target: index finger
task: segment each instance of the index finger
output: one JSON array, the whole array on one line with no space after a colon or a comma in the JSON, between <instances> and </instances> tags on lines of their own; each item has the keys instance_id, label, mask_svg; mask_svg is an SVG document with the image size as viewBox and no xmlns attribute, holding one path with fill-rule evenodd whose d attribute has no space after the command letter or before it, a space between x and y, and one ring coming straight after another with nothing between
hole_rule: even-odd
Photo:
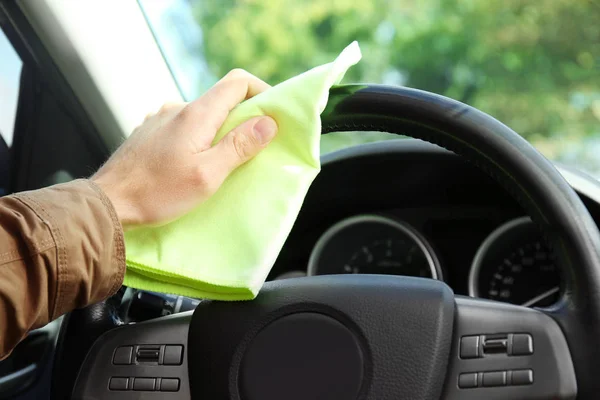
<instances>
[{"instance_id":1,"label":"index finger","mask_svg":"<svg viewBox=\"0 0 600 400\"><path fill-rule=\"evenodd\" d=\"M248 72L242 69L233 69L220 80L203 96L210 97L214 94L218 95L222 93L219 88L228 85L238 87L231 93L235 98L236 104L231 107L232 108L240 102L250 98L270 88L271 86L262 80ZM232 83L238 83L236 85Z\"/></svg>"},{"instance_id":2,"label":"index finger","mask_svg":"<svg viewBox=\"0 0 600 400\"><path fill-rule=\"evenodd\" d=\"M193 109L204 110L205 114L202 117L204 121L217 129L222 125L231 110L243 101L252 97L270 88L270 85L246 71L239 69L235 69L230 72L218 82L202 96L188 105Z\"/></svg>"}]
</instances>

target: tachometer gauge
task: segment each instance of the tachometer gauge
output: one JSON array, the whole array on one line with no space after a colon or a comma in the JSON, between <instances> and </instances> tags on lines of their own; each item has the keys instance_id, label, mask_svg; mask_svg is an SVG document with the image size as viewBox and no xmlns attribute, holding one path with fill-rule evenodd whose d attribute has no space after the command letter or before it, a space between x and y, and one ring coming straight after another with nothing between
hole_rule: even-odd
<instances>
[{"instance_id":1,"label":"tachometer gauge","mask_svg":"<svg viewBox=\"0 0 600 400\"><path fill-rule=\"evenodd\" d=\"M469 279L469 290L471 296L492 299L530 307L551 305L557 301L560 295L561 285L560 273L552 253L547 247L536 228L529 218L521 218L506 223L493 232L482 244L475 257Z\"/></svg>"},{"instance_id":2,"label":"tachometer gauge","mask_svg":"<svg viewBox=\"0 0 600 400\"><path fill-rule=\"evenodd\" d=\"M308 275L341 274L384 274L412 276L441 279L439 264L431 248L420 234L412 227L404 222L377 215L363 215L346 219L334 225L321 236L314 248L310 258L308 270Z\"/></svg>"}]
</instances>

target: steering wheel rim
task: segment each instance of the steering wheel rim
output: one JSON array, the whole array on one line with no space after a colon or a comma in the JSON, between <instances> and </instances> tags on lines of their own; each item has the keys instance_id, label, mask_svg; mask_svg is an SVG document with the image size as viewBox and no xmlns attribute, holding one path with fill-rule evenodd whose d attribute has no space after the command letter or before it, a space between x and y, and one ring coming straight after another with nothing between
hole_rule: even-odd
<instances>
[{"instance_id":1,"label":"steering wheel rim","mask_svg":"<svg viewBox=\"0 0 600 400\"><path fill-rule=\"evenodd\" d=\"M512 130L486 114L462 103L434 94L413 89L374 85L346 85L332 88L328 105L322 116L322 132L377 130L411 136L439 145L464 157L486 172L515 197L545 234L555 251L559 262L565 271L565 291L559 303L540 311L558 323L567 341L575 370L578 394L582 398L592 398L600 389L600 383L594 377L593 371L600 371L600 349L593 345L595 338L600 337L600 236L594 222L580 199L550 162ZM196 315L188 321L193 332ZM86 388L86 383L78 383L79 393ZM511 312L519 308L504 308L500 312ZM81 318L90 318L83 309ZM471 307L460 299L461 307ZM82 375L91 370L84 365ZM103 306L96 305L95 314ZM434 390L427 395L436 396ZM211 308L222 307L218 303Z\"/></svg>"},{"instance_id":2,"label":"steering wheel rim","mask_svg":"<svg viewBox=\"0 0 600 400\"><path fill-rule=\"evenodd\" d=\"M594 339L600 337L600 237L597 226L579 197L553 165L530 144L511 129L485 113L453 99L420 90L379 85L344 85L331 89L329 105L322 115L323 134L340 131L373 130L406 135L436 144L465 158L489 175L509 192L531 216L556 253L558 261L565 272L565 289L559 302L542 310L558 322L566 336L573 356L580 394L599 392L600 384L590 371L600 371L600 352L592 351Z\"/></svg>"}]
</instances>

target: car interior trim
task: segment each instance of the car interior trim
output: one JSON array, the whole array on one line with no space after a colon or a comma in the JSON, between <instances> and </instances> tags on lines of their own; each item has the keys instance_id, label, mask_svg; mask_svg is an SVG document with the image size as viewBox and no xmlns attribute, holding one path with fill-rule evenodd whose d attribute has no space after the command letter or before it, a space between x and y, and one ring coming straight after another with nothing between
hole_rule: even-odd
<instances>
[{"instance_id":1,"label":"car interior trim","mask_svg":"<svg viewBox=\"0 0 600 400\"><path fill-rule=\"evenodd\" d=\"M137 2L133 1L114 1L109 7L106 3L89 0L66 2L59 0L18 0L17 3L87 112L99 132L109 144L109 148L114 149L129 135L150 110L157 110L165 101L183 101L182 97ZM104 33L100 36L96 35L97 30ZM110 26L105 25L110 20Z\"/></svg>"}]
</instances>

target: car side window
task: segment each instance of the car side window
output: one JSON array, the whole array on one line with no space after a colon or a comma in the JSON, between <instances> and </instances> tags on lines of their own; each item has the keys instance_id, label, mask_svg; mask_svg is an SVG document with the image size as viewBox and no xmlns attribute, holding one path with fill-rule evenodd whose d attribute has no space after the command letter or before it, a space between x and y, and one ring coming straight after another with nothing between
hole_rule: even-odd
<instances>
[{"instance_id":1,"label":"car side window","mask_svg":"<svg viewBox=\"0 0 600 400\"><path fill-rule=\"evenodd\" d=\"M7 193L10 175L10 147L12 146L14 135L14 127L19 94L20 78L22 67L22 61L4 33L0 29L0 72L0 174L0 196Z\"/></svg>"},{"instance_id":2,"label":"car side window","mask_svg":"<svg viewBox=\"0 0 600 400\"><path fill-rule=\"evenodd\" d=\"M20 75L22 67L22 62L14 49L5 34L0 29L0 60L3 60L0 64L0 133L8 146L12 145L15 118L16 114L19 90Z\"/></svg>"}]
</instances>

